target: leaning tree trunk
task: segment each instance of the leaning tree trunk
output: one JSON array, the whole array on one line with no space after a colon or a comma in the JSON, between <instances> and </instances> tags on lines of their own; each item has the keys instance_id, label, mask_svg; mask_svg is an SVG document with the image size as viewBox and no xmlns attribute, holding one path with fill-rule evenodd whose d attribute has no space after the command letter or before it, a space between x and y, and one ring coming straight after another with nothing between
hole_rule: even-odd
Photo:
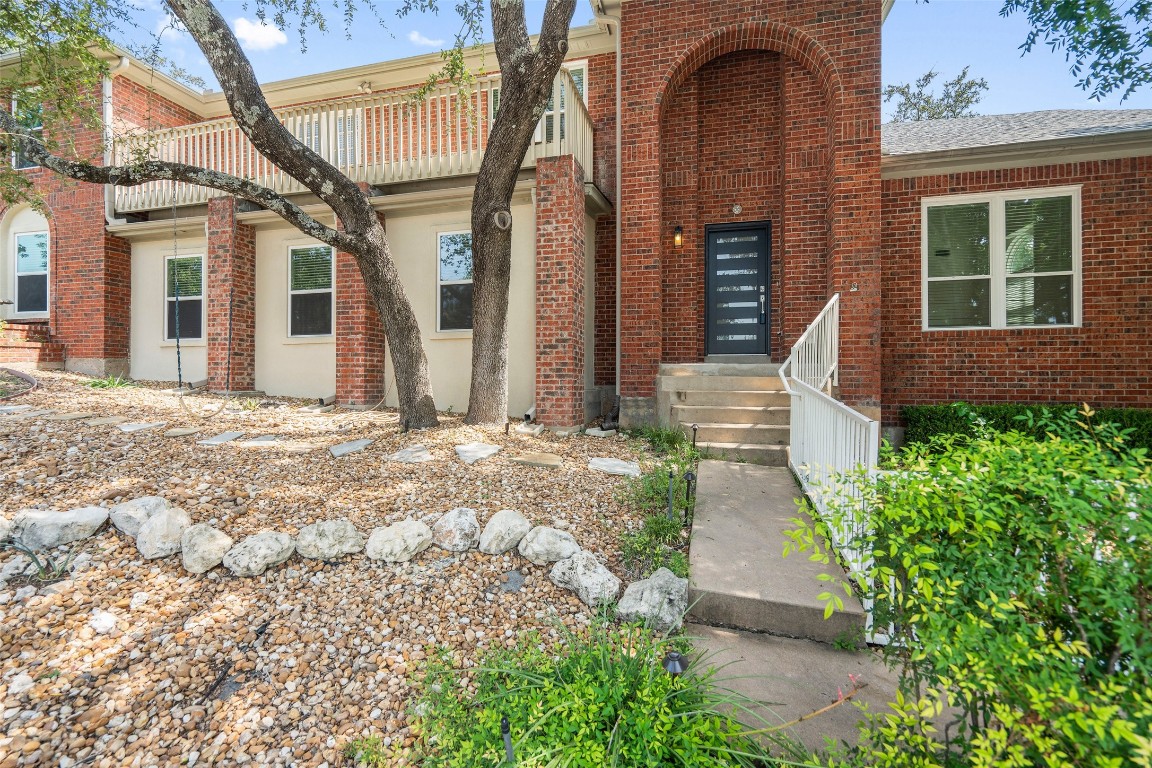
<instances>
[{"instance_id":1,"label":"leaning tree trunk","mask_svg":"<svg viewBox=\"0 0 1152 768\"><path fill-rule=\"evenodd\" d=\"M537 46L533 48L525 24L523 0L494 0L490 3L497 56L501 69L501 99L478 175L472 205L471 221L473 241L473 326L472 369L468 412L464 421L469 424L504 424L508 417L508 347L507 318L511 264L511 201L521 165L552 90L552 84L568 49L567 38L576 0L548 0Z\"/></svg>"}]
</instances>

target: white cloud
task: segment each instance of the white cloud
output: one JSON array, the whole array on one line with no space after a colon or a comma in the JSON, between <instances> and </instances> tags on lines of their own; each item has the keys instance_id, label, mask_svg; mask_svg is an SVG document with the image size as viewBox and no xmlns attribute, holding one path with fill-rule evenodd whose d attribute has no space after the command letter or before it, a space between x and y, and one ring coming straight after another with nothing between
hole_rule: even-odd
<instances>
[{"instance_id":1,"label":"white cloud","mask_svg":"<svg viewBox=\"0 0 1152 768\"><path fill-rule=\"evenodd\" d=\"M431 39L425 36L417 30L412 30L408 36L408 40L413 44L426 47L437 48L443 47L444 43L444 39Z\"/></svg>"},{"instance_id":2,"label":"white cloud","mask_svg":"<svg viewBox=\"0 0 1152 768\"><path fill-rule=\"evenodd\" d=\"M189 36L181 21L176 17L169 13L163 13L156 20L153 31L156 37L164 40L169 43L178 40L187 39Z\"/></svg>"},{"instance_id":3,"label":"white cloud","mask_svg":"<svg viewBox=\"0 0 1152 768\"><path fill-rule=\"evenodd\" d=\"M251 21L243 16L234 20L234 30L237 37L245 49L252 51L262 51L269 50L287 43L287 37L285 33L276 27L262 23L258 20Z\"/></svg>"}]
</instances>

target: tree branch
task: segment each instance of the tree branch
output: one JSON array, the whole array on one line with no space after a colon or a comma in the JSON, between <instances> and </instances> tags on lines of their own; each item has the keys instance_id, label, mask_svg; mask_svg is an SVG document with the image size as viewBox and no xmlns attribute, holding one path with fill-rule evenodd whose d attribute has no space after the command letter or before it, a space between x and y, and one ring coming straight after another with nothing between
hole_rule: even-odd
<instances>
[{"instance_id":1,"label":"tree branch","mask_svg":"<svg viewBox=\"0 0 1152 768\"><path fill-rule=\"evenodd\" d=\"M178 181L216 189L257 204L277 214L306 234L341 250L350 251L355 244L354 237L322 224L279 193L248 180L220 172L186 164L153 160L127 165L100 166L85 162L67 159L49 152L39 138L23 129L9 112L0 109L0 133L19 139L21 150L37 164L63 176L85 182L130 187L158 180Z\"/></svg>"},{"instance_id":2,"label":"tree branch","mask_svg":"<svg viewBox=\"0 0 1152 768\"><path fill-rule=\"evenodd\" d=\"M216 76L238 126L259 152L287 174L301 183L337 213L348 231L364 232L378 225L375 213L356 184L298 139L282 125L265 98L250 63L227 22L209 0L165 0L196 41Z\"/></svg>"}]
</instances>

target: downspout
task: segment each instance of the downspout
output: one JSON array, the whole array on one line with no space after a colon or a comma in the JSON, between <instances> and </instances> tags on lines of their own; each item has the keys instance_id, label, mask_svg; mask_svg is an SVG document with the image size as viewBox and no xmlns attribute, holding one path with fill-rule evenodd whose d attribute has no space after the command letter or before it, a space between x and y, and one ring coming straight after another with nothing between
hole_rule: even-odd
<instances>
[{"instance_id":1,"label":"downspout","mask_svg":"<svg viewBox=\"0 0 1152 768\"><path fill-rule=\"evenodd\" d=\"M113 143L114 139L113 126L114 113L113 108L113 78L127 70L130 65L130 59L126 56L121 56L118 62L111 68L103 79L102 92L103 145L104 143L103 161L105 166L112 165L115 161L113 153ZM106 184L104 188L105 206L105 218L108 225L127 223L125 219L116 219L115 214L115 190L113 185Z\"/></svg>"},{"instance_id":2,"label":"downspout","mask_svg":"<svg viewBox=\"0 0 1152 768\"><path fill-rule=\"evenodd\" d=\"M618 406L621 392L621 305L622 293L621 270L622 233L621 198L622 170L622 118L621 113L622 103L621 84L622 86L620 16L611 16L603 12L603 0L595 0L592 8L595 20L605 27L615 27L615 71L616 79L615 88L616 106L615 129L615 152L616 158L615 177L615 240L616 248L615 271L616 314L615 342L615 387Z\"/></svg>"}]
</instances>

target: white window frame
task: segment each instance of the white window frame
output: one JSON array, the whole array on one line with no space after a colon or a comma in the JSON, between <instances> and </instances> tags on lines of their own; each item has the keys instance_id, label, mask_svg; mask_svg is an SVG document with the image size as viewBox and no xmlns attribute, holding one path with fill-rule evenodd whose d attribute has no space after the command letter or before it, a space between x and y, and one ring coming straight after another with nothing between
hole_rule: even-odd
<instances>
[{"instance_id":1,"label":"white window frame","mask_svg":"<svg viewBox=\"0 0 1152 768\"><path fill-rule=\"evenodd\" d=\"M34 162L27 165L17 165L17 158L19 154L17 150L13 149L10 154L10 165L15 170L28 170L42 167ZM11 115L18 120L18 105L16 97L10 100ZM42 137L44 127L41 113L41 120L38 126L28 128L33 131L39 131Z\"/></svg>"},{"instance_id":2,"label":"white window frame","mask_svg":"<svg viewBox=\"0 0 1152 768\"><path fill-rule=\"evenodd\" d=\"M312 243L296 243L288 245L286 251L287 266L286 271L288 298L286 309L286 321L287 339L329 339L335 335L336 307L336 256L335 249L331 246L317 241ZM330 287L326 289L312 289L292 290L292 252L296 250L322 248L329 250L330 260ZM292 297L298 295L325 294L331 294L330 329L328 333L320 334L292 334Z\"/></svg>"},{"instance_id":3,"label":"white window frame","mask_svg":"<svg viewBox=\"0 0 1152 768\"><path fill-rule=\"evenodd\" d=\"M201 265L201 283L199 296L193 297L180 296L180 301L197 300L201 302L201 335L197 337L184 336L179 338L180 344L203 342L205 338L206 326L206 306L207 300L206 293L205 254L198 252L169 254L165 256L163 278L163 293L164 299L162 333L162 343L166 345L175 345L178 339L169 336L168 317L168 306L176 301L175 297L168 296L167 283L170 268L168 264L175 259L182 259L199 258Z\"/></svg>"},{"instance_id":4,"label":"white window frame","mask_svg":"<svg viewBox=\"0 0 1152 768\"><path fill-rule=\"evenodd\" d=\"M567 113L567 104L562 110L558 104L552 104L552 109L549 109L546 101L545 110L537 124L534 136L534 143L544 143L546 139L546 123L551 118L554 122L554 136L553 141L564 140L561 129L562 117ZM589 63L587 59L562 62L561 68L566 70L570 73L575 70L582 70L583 74L582 84L584 92L580 95L584 105L588 104L589 85L588 80Z\"/></svg>"},{"instance_id":5,"label":"white window frame","mask_svg":"<svg viewBox=\"0 0 1152 768\"><path fill-rule=\"evenodd\" d=\"M11 264L13 303L10 318L15 319L21 319L44 318L49 316L52 303L51 277L52 263L52 242L50 232L46 230L30 230L12 233L12 257ZM48 255L46 269L42 272L19 272L18 248L17 243L19 237L40 235L45 235ZM24 311L19 311L19 292L18 279L23 276L38 276L44 274L46 285L46 301L44 310Z\"/></svg>"},{"instance_id":6,"label":"white window frame","mask_svg":"<svg viewBox=\"0 0 1152 768\"><path fill-rule=\"evenodd\" d=\"M364 108L357 107L346 109L319 109L288 118L286 122L291 132L299 141L338 168L356 167L364 162L361 156L364 133ZM348 128L351 124L351 144L349 143Z\"/></svg>"},{"instance_id":7,"label":"white window frame","mask_svg":"<svg viewBox=\"0 0 1152 768\"><path fill-rule=\"evenodd\" d=\"M1082 323L1082 232L1081 185L1041 188L1025 188L984 193L926 197L921 199L921 290L922 330L934 332L988 330L1050 329L1080 327ZM1073 322L1060 324L1007 325L1007 286L1005 205L1008 200L1071 197L1072 283L1072 304ZM928 278L928 212L931 207L951 206L986 202L989 207L989 256L990 276L970 275L934 278ZM990 280L990 325L936 327L929 324L928 287L930 282L943 282L955 280L973 280L983 278ZM1009 277L1052 276L1067 275L1068 271L1037 273L1014 273Z\"/></svg>"},{"instance_id":8,"label":"white window frame","mask_svg":"<svg viewBox=\"0 0 1152 768\"><path fill-rule=\"evenodd\" d=\"M458 328L446 329L442 328L441 311L442 307L441 294L441 287L453 285L474 284L474 264L473 268L473 278L465 280L455 280L441 281L441 254L440 250L441 238L445 236L462 235L472 236L470 228L460 230L449 230L437 231L435 235L435 254L436 288L435 298L436 314L436 328L438 333L451 334L472 334L474 327L474 319L472 328Z\"/></svg>"}]
</instances>

